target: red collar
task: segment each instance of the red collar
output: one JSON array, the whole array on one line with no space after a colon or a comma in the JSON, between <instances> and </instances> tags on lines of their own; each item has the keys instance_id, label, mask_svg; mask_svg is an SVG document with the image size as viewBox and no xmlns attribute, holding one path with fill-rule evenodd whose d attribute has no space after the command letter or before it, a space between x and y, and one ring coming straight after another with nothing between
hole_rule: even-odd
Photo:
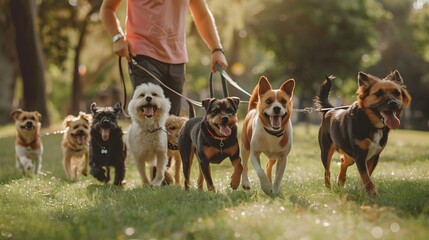
<instances>
[{"instance_id":1,"label":"red collar","mask_svg":"<svg viewBox=\"0 0 429 240\"><path fill-rule=\"evenodd\" d=\"M224 141L229 137L221 137L217 136L211 132L209 126L207 126L207 130L208 132L212 137L214 139L222 141Z\"/></svg>"}]
</instances>

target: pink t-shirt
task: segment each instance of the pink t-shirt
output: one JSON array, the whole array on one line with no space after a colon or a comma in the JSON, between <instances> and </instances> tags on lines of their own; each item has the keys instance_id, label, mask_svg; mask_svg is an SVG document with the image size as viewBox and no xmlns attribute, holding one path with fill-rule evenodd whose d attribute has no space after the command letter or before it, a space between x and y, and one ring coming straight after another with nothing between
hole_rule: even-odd
<instances>
[{"instance_id":1,"label":"pink t-shirt","mask_svg":"<svg viewBox=\"0 0 429 240\"><path fill-rule=\"evenodd\" d=\"M189 4L189 0L127 0L126 38L130 43L134 53L140 55L145 55L166 63L175 64L184 63L188 61L186 42L186 34L185 30L186 24L186 20Z\"/></svg>"}]
</instances>

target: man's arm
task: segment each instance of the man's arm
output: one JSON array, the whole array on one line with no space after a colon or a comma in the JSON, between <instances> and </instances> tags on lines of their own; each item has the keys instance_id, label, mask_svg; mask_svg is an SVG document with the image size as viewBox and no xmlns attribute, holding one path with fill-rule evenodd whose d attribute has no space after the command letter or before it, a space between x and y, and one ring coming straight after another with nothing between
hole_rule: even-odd
<instances>
[{"instance_id":1,"label":"man's arm","mask_svg":"<svg viewBox=\"0 0 429 240\"><path fill-rule=\"evenodd\" d=\"M122 0L104 0L100 8L100 14L101 20L106 30L112 38L114 42L113 43L113 51L119 56L127 58L127 61L131 61L131 48L128 42L124 37L120 37L120 35L125 36L120 23L115 13L118 7Z\"/></svg>"},{"instance_id":2,"label":"man's arm","mask_svg":"<svg viewBox=\"0 0 429 240\"><path fill-rule=\"evenodd\" d=\"M222 51L212 51L217 49L222 49L222 46L219 35L217 31L214 19L211 12L206 4L205 0L190 0L190 9L196 26L201 37L211 50L212 52L211 65L211 71L216 72L215 64L219 64L222 68L227 69L228 65L227 61Z\"/></svg>"}]
</instances>

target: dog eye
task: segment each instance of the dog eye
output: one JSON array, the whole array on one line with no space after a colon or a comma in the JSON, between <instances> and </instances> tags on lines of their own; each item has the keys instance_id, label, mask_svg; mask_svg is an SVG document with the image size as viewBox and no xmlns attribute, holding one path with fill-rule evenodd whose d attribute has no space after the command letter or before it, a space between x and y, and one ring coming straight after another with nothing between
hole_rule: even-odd
<instances>
[{"instance_id":1,"label":"dog eye","mask_svg":"<svg viewBox=\"0 0 429 240\"><path fill-rule=\"evenodd\" d=\"M282 105L284 105L288 102L284 99L282 99L281 102Z\"/></svg>"},{"instance_id":2,"label":"dog eye","mask_svg":"<svg viewBox=\"0 0 429 240\"><path fill-rule=\"evenodd\" d=\"M271 104L272 102L272 100L270 99L268 99L264 102L267 104Z\"/></svg>"},{"instance_id":3,"label":"dog eye","mask_svg":"<svg viewBox=\"0 0 429 240\"><path fill-rule=\"evenodd\" d=\"M144 92L142 95L141 93L139 97L144 98L145 96Z\"/></svg>"},{"instance_id":4,"label":"dog eye","mask_svg":"<svg viewBox=\"0 0 429 240\"><path fill-rule=\"evenodd\" d=\"M217 114L221 111L217 108L216 108L212 110L213 115L214 114Z\"/></svg>"},{"instance_id":5,"label":"dog eye","mask_svg":"<svg viewBox=\"0 0 429 240\"><path fill-rule=\"evenodd\" d=\"M80 126L77 125L72 128L75 129L76 129Z\"/></svg>"},{"instance_id":6,"label":"dog eye","mask_svg":"<svg viewBox=\"0 0 429 240\"><path fill-rule=\"evenodd\" d=\"M383 95L384 93L381 89L377 91L373 94L378 97L384 96Z\"/></svg>"},{"instance_id":7,"label":"dog eye","mask_svg":"<svg viewBox=\"0 0 429 240\"><path fill-rule=\"evenodd\" d=\"M398 95L399 97L401 93L399 92L401 91L395 90L393 91L393 95L397 97Z\"/></svg>"},{"instance_id":8,"label":"dog eye","mask_svg":"<svg viewBox=\"0 0 429 240\"><path fill-rule=\"evenodd\" d=\"M177 128L174 126L172 126L168 128L171 130L175 130Z\"/></svg>"},{"instance_id":9,"label":"dog eye","mask_svg":"<svg viewBox=\"0 0 429 240\"><path fill-rule=\"evenodd\" d=\"M22 119L23 121L27 120L27 117L23 117Z\"/></svg>"},{"instance_id":10,"label":"dog eye","mask_svg":"<svg viewBox=\"0 0 429 240\"><path fill-rule=\"evenodd\" d=\"M152 96L157 97L159 95L156 93L152 93Z\"/></svg>"}]
</instances>

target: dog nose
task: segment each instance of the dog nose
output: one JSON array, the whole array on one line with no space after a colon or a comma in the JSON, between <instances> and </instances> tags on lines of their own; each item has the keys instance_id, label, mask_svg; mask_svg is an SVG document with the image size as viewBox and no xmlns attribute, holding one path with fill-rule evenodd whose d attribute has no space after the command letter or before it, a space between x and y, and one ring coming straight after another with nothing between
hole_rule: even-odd
<instances>
[{"instance_id":1,"label":"dog nose","mask_svg":"<svg viewBox=\"0 0 429 240\"><path fill-rule=\"evenodd\" d=\"M32 127L32 125L33 125L31 121L27 121L26 124L27 127Z\"/></svg>"},{"instance_id":2,"label":"dog nose","mask_svg":"<svg viewBox=\"0 0 429 240\"><path fill-rule=\"evenodd\" d=\"M221 122L224 124L228 123L229 119L229 117L225 116L221 118Z\"/></svg>"},{"instance_id":3,"label":"dog nose","mask_svg":"<svg viewBox=\"0 0 429 240\"><path fill-rule=\"evenodd\" d=\"M152 98L153 97L147 96L146 99L147 102L151 102Z\"/></svg>"},{"instance_id":4,"label":"dog nose","mask_svg":"<svg viewBox=\"0 0 429 240\"><path fill-rule=\"evenodd\" d=\"M399 104L395 101L392 100L388 102L388 107L391 109L398 109L399 108Z\"/></svg>"},{"instance_id":5,"label":"dog nose","mask_svg":"<svg viewBox=\"0 0 429 240\"><path fill-rule=\"evenodd\" d=\"M281 108L277 106L273 108L273 110L275 114L279 114L281 110Z\"/></svg>"}]
</instances>

